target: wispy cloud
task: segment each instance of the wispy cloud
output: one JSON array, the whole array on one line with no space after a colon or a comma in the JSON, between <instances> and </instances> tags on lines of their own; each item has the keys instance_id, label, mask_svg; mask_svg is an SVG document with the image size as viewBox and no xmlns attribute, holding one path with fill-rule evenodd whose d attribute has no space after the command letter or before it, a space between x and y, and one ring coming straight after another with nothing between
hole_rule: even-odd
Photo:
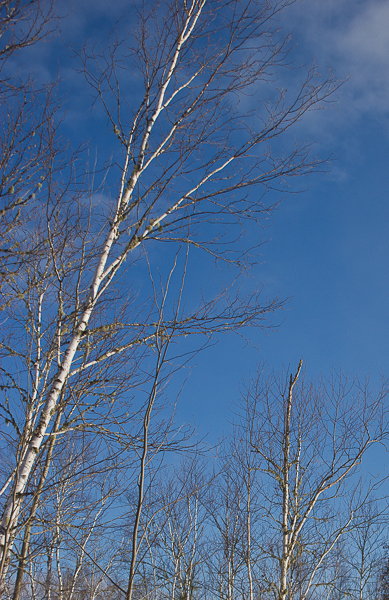
<instances>
[{"instance_id":1,"label":"wispy cloud","mask_svg":"<svg viewBox=\"0 0 389 600\"><path fill-rule=\"evenodd\" d=\"M306 51L311 50L313 55L323 64L323 60L329 62L340 76L349 75L349 80L340 92L339 96L343 109L343 116L352 121L368 114L373 117L375 113L380 119L389 112L389 2L385 0L335 0L305 0L292 11L292 19L295 23L297 38L302 39Z\"/></svg>"}]
</instances>

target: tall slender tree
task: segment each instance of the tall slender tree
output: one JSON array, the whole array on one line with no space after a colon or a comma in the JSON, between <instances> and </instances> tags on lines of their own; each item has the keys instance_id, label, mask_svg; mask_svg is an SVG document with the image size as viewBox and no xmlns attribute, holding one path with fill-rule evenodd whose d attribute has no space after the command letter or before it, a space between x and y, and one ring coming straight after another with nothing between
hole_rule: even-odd
<instances>
[{"instance_id":1,"label":"tall slender tree","mask_svg":"<svg viewBox=\"0 0 389 600\"><path fill-rule=\"evenodd\" d=\"M86 46L80 54L84 76L106 114L117 148L112 165L104 168L103 178L97 184L99 165L91 178L91 169L74 159L64 167L57 155L56 129L51 100L36 123L35 105L25 102L19 110L7 110L7 95L2 106L9 115L2 149L5 191L3 257L2 385L7 397L0 407L10 427L5 437L9 459L3 468L0 544L0 582L3 589L16 541L29 521L22 518L26 499L41 494L54 440L75 430L98 431L110 442L130 434L141 409L129 401L145 384L155 385L150 361L168 339L171 348L185 336L196 334L207 338L248 325L264 327L268 316L281 304L276 300L264 300L257 289L243 296L236 281L253 259L243 233L266 219L275 200L267 200L266 193L284 185L291 177L311 173L321 162L304 142L288 146L283 137L311 109L321 106L338 85L332 74L322 80L312 65L290 93L273 82L288 67L289 37L280 30L279 15L292 1L191 0L180 3L168 0L133 6L131 31L119 25L100 55ZM10 47L20 51L45 33L45 20L51 19L51 4L11 2L2 3ZM185 297L185 282L190 276L191 258L201 252L229 268L229 283L214 293ZM24 220L14 219L14 210L25 206L28 211ZM262 83L273 84L273 94L260 95ZM185 362L185 350L176 351L179 363ZM164 260L161 276L157 271ZM143 287L135 284L142 277ZM162 386L156 385L157 398Z\"/></svg>"}]
</instances>

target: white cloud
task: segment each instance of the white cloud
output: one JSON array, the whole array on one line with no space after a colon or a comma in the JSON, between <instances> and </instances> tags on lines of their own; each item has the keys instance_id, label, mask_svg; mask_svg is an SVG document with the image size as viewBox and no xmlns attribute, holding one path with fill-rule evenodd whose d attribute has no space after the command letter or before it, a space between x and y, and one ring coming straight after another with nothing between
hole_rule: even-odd
<instances>
[{"instance_id":1,"label":"white cloud","mask_svg":"<svg viewBox=\"0 0 389 600\"><path fill-rule=\"evenodd\" d=\"M346 107L348 119L353 120L362 116L376 113L381 119L389 110L389 0L368 0L351 2L350 0L305 0L294 12L297 37L303 40L305 51L311 51L321 63L325 61L330 62L339 75L350 75L349 80L339 95L343 108L342 113Z\"/></svg>"},{"instance_id":2,"label":"white cloud","mask_svg":"<svg viewBox=\"0 0 389 600\"><path fill-rule=\"evenodd\" d=\"M360 14L352 20L344 35L338 37L338 45L340 49L349 60L358 63L369 64L376 67L385 66L389 66L389 2L381 3L376 2L368 6L364 12Z\"/></svg>"}]
</instances>

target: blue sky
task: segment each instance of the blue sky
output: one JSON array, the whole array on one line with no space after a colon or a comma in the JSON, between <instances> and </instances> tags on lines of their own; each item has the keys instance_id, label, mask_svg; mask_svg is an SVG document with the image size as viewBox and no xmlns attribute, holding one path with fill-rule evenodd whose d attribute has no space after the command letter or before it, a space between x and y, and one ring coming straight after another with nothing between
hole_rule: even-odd
<instances>
[{"instance_id":1,"label":"blue sky","mask_svg":"<svg viewBox=\"0 0 389 600\"><path fill-rule=\"evenodd\" d=\"M264 360L277 369L290 365L294 368L302 356L309 375L325 374L341 365L347 371L364 377L370 371L373 381L379 381L381 372L387 377L389 373L389 196L389 1L366 1L360 2L311 0L296 4L284 18L293 26L297 53L296 62L315 58L322 71L330 63L337 75L348 79L336 94L336 104L329 110L311 113L299 127L299 133L315 141L322 154L333 152L334 159L329 172L316 174L300 182L304 193L285 198L273 216L273 224L264 234L270 241L263 246L263 264L258 267L255 276L265 283L265 292L291 299L279 318L284 320L277 330L267 334L257 331L247 337L259 346L257 351L234 340L224 340L211 351L213 358L200 364L190 385L200 395L211 384L215 400L206 406L215 419L222 421L226 405L235 398L237 384L255 370L256 360ZM203 421L207 428L208 415Z\"/></svg>"},{"instance_id":2,"label":"blue sky","mask_svg":"<svg viewBox=\"0 0 389 600\"><path fill-rule=\"evenodd\" d=\"M317 134L318 146L332 150L335 157L330 174L311 177L309 192L284 204L274 222L267 266L279 280L284 279L292 299L285 324L269 343L268 348L275 362L280 344L283 363L292 360L293 347L304 356L313 372L341 363L348 369L359 372L370 368L375 373L381 368L388 372L388 234L388 171L389 45L389 2L306 2L296 8L298 16L296 38L301 36L303 48L317 58L321 67L328 60L339 76L346 75L348 79L336 95L338 100L335 110L312 114L309 124Z\"/></svg>"},{"instance_id":3,"label":"blue sky","mask_svg":"<svg viewBox=\"0 0 389 600\"><path fill-rule=\"evenodd\" d=\"M236 335L226 336L195 359L180 402L179 418L193 418L203 431L219 435L226 426L227 407L237 398L240 383L253 372L258 361L265 360L276 369L289 365L294 369L302 356L311 376L341 365L350 372L364 374L370 370L375 380L381 370L389 375L389 308L388 304L389 210L388 196L389 182L389 2L381 0L305 0L290 7L284 14L284 26L295 33L295 65L317 61L319 72L325 72L329 63L338 77L347 79L336 95L332 109L310 113L293 132L296 137L314 140L321 155L333 154L334 159L328 173L320 173L306 178L298 184L304 193L287 196L273 215L272 225L259 233L269 241L262 248L262 263L251 273L257 283L264 282L264 295L289 298L288 304L275 320L281 325L275 331L247 331L247 338L257 349ZM108 130L102 127L98 108L91 115L89 92L73 69L74 63L58 39L53 46L43 44L32 49L29 59L38 78L43 80L59 71L63 79L62 90L69 96L65 130L77 142L88 139L104 145ZM112 5L104 0L79 0L61 26L66 43L83 42L89 35L95 43L100 43L113 18L121 15L127 3L121 0ZM205 270L201 274L204 286L213 275Z\"/></svg>"}]
</instances>

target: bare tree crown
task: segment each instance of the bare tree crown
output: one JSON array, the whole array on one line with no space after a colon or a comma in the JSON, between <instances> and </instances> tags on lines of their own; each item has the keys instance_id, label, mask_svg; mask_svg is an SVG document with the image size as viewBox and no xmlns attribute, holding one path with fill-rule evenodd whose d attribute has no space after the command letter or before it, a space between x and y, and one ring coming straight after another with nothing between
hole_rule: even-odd
<instances>
[{"instance_id":1,"label":"bare tree crown","mask_svg":"<svg viewBox=\"0 0 389 600\"><path fill-rule=\"evenodd\" d=\"M235 485L233 502L228 489L221 494L229 504L225 514L209 515L204 507L207 484L198 462L186 463L182 485L170 485L172 500L160 475L166 453L178 450L194 452L186 429L175 426L173 416L166 416L166 390L171 376L216 335L250 326L267 327L269 315L283 304L277 299L264 299L259 286L245 294L239 289L240 277L257 258L249 234L264 222L293 177L308 174L325 162L313 155L310 144L291 141L290 133L309 110L324 106L339 84L331 72L322 79L313 66L290 70L291 37L281 30L281 14L292 1L185 0L133 3L106 42L94 46L85 41L77 50L77 67L93 94L93 105L103 108L114 149L112 156L99 148L103 161L92 166L84 150L73 151L60 137L62 109L53 84L38 89L29 77L8 76L9 58L42 40L49 41L58 23L53 2L7 0L0 3L0 94L2 125L0 132L1 321L0 376L3 393L0 410L6 424L2 438L5 460L1 468L0 582L2 596L20 600L27 581L33 597L42 596L70 600L90 589L93 599L107 592L128 598L158 596L158 577L164 578L169 597L194 598L200 565L206 554L200 538L204 528L214 527L225 540L207 565L211 580L217 574L219 597L234 598L236 575L246 568L251 600L255 593L254 499L249 489L252 473L249 468L245 496ZM349 428L335 453L330 477L311 489L314 496L351 469L366 447L353 434L360 425L348 414ZM300 375L301 364L285 397L287 413L279 412L275 430L284 462L278 475L288 489L293 443L294 387ZM201 252L225 269L227 282L218 291L200 292L189 287L192 254ZM284 495L282 584L278 591L283 599L302 525L289 508L294 491ZM260 427L261 442L249 441L264 461L276 460L266 448L266 427ZM186 336L199 336L199 346L183 344ZM100 544L105 534L112 543L108 554ZM156 482L161 495L153 497ZM242 525L245 537L236 538ZM114 572L126 573L127 582ZM110 525L117 517L120 527Z\"/></svg>"}]
</instances>

